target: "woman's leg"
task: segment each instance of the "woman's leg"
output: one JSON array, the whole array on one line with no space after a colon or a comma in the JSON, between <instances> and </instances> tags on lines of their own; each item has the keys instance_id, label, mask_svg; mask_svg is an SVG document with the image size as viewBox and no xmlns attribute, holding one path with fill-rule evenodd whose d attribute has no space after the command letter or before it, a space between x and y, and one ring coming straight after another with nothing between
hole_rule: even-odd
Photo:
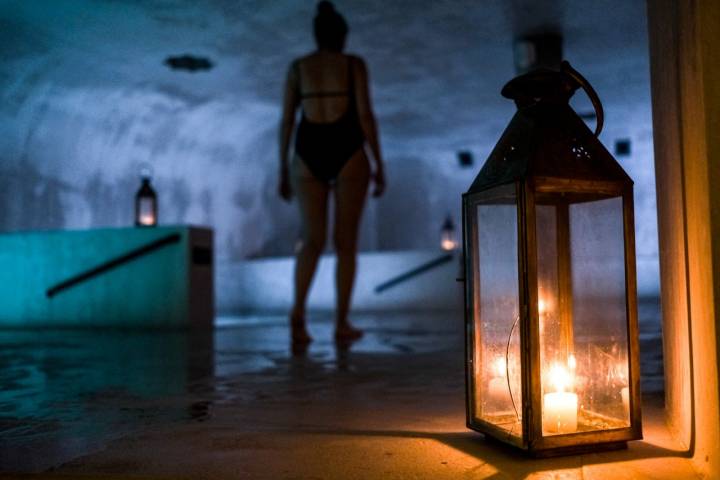
<instances>
[{"instance_id":1,"label":"woman's leg","mask_svg":"<svg viewBox=\"0 0 720 480\"><path fill-rule=\"evenodd\" d=\"M335 190L335 217L333 238L337 257L336 272L337 305L336 322L336 337L348 339L358 338L363 334L351 326L348 320L348 315L356 268L357 240L361 216L366 197L370 175L370 168L363 150L359 150L343 168L338 178Z\"/></svg>"},{"instance_id":2,"label":"woman's leg","mask_svg":"<svg viewBox=\"0 0 720 480\"><path fill-rule=\"evenodd\" d=\"M312 341L305 328L305 308L307 296L315 273L318 260L324 248L326 237L327 209L329 187L323 182L316 179L298 157L294 161L293 183L294 191L297 198L301 217L302 231L301 245L297 253L294 277L294 303L291 313L291 324L293 341L302 343Z\"/></svg>"}]
</instances>

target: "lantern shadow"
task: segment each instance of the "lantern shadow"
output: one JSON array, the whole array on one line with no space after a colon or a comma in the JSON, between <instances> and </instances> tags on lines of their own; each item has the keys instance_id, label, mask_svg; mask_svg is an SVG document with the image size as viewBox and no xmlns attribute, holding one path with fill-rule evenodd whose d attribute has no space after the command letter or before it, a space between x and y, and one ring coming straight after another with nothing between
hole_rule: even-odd
<instances>
[{"instance_id":1,"label":"lantern shadow","mask_svg":"<svg viewBox=\"0 0 720 480\"><path fill-rule=\"evenodd\" d=\"M332 429L311 431L307 433L323 435L400 438L426 440L434 440L483 462L483 464L495 468L498 472L486 478L491 479L526 478L537 472L545 471L576 469L589 465L615 464L625 462L659 458L690 458L689 452L659 446L644 440L630 442L626 449L587 454L570 455L546 458L534 458L512 447L470 431L460 432L429 432L394 430L371 430Z\"/></svg>"}]
</instances>

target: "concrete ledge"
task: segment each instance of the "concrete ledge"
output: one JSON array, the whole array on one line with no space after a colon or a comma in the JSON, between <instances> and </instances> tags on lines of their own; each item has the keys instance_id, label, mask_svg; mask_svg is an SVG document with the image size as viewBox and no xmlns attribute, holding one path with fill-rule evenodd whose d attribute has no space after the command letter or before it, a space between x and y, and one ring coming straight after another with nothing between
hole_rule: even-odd
<instances>
[{"instance_id":1,"label":"concrete ledge","mask_svg":"<svg viewBox=\"0 0 720 480\"><path fill-rule=\"evenodd\" d=\"M152 228L123 228L65 231L23 232L0 235L0 286L0 327L78 326L89 327L151 327L184 326L193 323L211 324L213 315L212 230L177 226ZM66 281L154 243L157 248L66 288L51 290ZM57 293L49 297L48 291Z\"/></svg>"},{"instance_id":2,"label":"concrete ledge","mask_svg":"<svg viewBox=\"0 0 720 480\"><path fill-rule=\"evenodd\" d=\"M373 291L377 286L403 273L444 256L446 251L396 251L359 254L357 276L353 299L353 310L358 311L390 311L462 309L462 284L455 280L460 274L460 254L455 254L452 260L407 280L380 293ZM218 289L216 300L217 310L222 313L250 311L286 312L291 306L293 287L294 257L283 257L255 260L218 266L216 282L223 287ZM321 258L308 301L308 308L314 310L333 310L335 306L335 260L333 255L326 255Z\"/></svg>"}]
</instances>

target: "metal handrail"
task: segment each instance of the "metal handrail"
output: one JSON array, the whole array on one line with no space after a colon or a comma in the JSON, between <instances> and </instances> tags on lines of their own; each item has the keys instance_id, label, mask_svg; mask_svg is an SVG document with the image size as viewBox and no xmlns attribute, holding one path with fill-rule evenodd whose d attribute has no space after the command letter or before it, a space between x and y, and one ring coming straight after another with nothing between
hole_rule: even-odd
<instances>
[{"instance_id":1,"label":"metal handrail","mask_svg":"<svg viewBox=\"0 0 720 480\"><path fill-rule=\"evenodd\" d=\"M454 256L452 253L448 253L423 264L397 276L375 287L375 293L379 293L421 274L437 267L452 260Z\"/></svg>"},{"instance_id":2,"label":"metal handrail","mask_svg":"<svg viewBox=\"0 0 720 480\"><path fill-rule=\"evenodd\" d=\"M76 285L129 262L138 258L146 255L165 246L179 242L181 238L180 234L175 233L166 236L130 251L126 253L71 277L51 287L46 290L46 297L51 298L59 293Z\"/></svg>"}]
</instances>

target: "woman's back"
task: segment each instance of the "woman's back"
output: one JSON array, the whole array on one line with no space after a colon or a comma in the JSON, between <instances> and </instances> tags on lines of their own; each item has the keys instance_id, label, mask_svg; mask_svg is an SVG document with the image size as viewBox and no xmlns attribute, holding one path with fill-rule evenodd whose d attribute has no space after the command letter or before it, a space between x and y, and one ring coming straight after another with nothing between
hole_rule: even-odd
<instances>
[{"instance_id":1,"label":"woman's back","mask_svg":"<svg viewBox=\"0 0 720 480\"><path fill-rule=\"evenodd\" d=\"M303 112L308 121L316 123L330 123L339 120L351 106L349 102L355 99L355 92L351 90L357 82L350 76L355 76L354 58L339 52L319 51L299 59L296 63L296 79L300 96Z\"/></svg>"}]
</instances>

